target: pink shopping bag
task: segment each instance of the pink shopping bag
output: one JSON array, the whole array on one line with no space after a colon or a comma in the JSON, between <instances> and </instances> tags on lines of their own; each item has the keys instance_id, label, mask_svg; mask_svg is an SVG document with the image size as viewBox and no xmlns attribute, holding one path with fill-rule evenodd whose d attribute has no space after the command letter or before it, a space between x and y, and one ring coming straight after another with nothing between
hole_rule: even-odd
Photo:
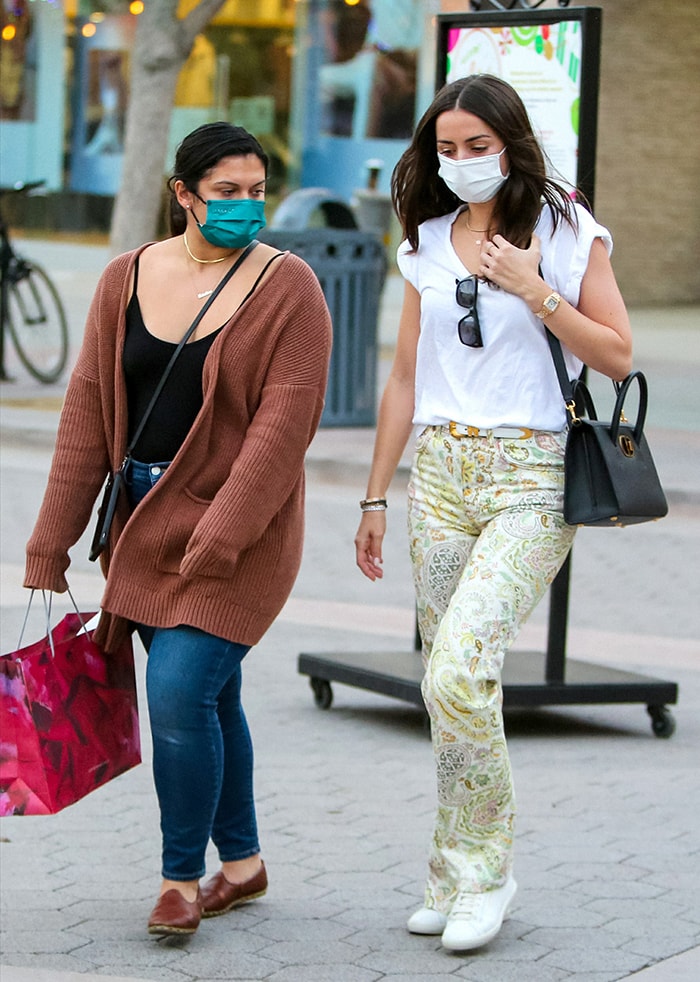
<instances>
[{"instance_id":1,"label":"pink shopping bag","mask_svg":"<svg viewBox=\"0 0 700 982\"><path fill-rule=\"evenodd\" d=\"M0 816L54 814L141 762L133 652L130 638L117 653L106 653L92 641L94 632L83 627L95 615L79 613L76 608L40 641L0 657Z\"/></svg>"}]
</instances>

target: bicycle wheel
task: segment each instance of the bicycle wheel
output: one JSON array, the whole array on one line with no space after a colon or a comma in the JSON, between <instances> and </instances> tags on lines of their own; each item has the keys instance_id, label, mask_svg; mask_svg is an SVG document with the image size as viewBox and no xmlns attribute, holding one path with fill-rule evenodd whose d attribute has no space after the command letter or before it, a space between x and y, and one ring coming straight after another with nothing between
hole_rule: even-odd
<instances>
[{"instance_id":1,"label":"bicycle wheel","mask_svg":"<svg viewBox=\"0 0 700 982\"><path fill-rule=\"evenodd\" d=\"M65 313L56 288L42 268L30 261L22 260L22 274L10 284L8 294L8 325L19 359L30 374L39 381L47 384L57 381L66 366L68 355L68 329Z\"/></svg>"}]
</instances>

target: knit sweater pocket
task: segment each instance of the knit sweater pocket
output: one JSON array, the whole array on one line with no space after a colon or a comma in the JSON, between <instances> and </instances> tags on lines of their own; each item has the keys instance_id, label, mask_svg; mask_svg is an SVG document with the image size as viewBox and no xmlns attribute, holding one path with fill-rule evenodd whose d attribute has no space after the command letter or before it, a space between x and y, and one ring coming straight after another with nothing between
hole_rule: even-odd
<instances>
[{"instance_id":1,"label":"knit sweater pocket","mask_svg":"<svg viewBox=\"0 0 700 982\"><path fill-rule=\"evenodd\" d=\"M177 506L171 509L161 534L159 547L156 558L156 565L159 570L168 573L179 574L182 561L190 538L195 527L202 517L206 514L211 502L193 495L186 489L178 498Z\"/></svg>"}]
</instances>

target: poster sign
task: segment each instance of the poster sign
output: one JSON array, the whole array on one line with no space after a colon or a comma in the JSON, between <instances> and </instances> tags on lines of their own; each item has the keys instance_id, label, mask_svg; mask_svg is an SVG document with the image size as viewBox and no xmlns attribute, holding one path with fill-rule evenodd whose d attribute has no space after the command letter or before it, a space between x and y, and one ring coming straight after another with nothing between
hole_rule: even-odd
<instances>
[{"instance_id":1,"label":"poster sign","mask_svg":"<svg viewBox=\"0 0 700 982\"><path fill-rule=\"evenodd\" d=\"M437 86L476 73L489 73L504 79L516 89L523 100L549 160L553 176L571 186L579 186L592 203L594 179L601 12L599 8L571 8L564 11L516 11L439 15Z\"/></svg>"}]
</instances>

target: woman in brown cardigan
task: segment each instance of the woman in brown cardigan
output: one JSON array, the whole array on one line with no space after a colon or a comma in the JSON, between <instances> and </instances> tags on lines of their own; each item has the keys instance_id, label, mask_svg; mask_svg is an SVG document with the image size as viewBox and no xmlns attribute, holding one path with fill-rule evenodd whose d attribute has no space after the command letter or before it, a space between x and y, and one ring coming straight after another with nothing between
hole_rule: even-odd
<instances>
[{"instance_id":1,"label":"woman in brown cardigan","mask_svg":"<svg viewBox=\"0 0 700 982\"><path fill-rule=\"evenodd\" d=\"M135 626L148 652L146 681L153 742L153 765L163 833L162 888L148 925L152 934L193 933L202 916L216 916L265 892L267 881L259 850L253 794L251 741L240 700L241 660L275 619L289 595L299 567L303 537L304 457L322 413L331 341L330 316L316 276L300 258L258 243L215 299L181 353L137 443L127 473L127 494L116 516L101 563L107 580L97 638L109 651ZM209 294L263 226L267 157L257 141L242 128L216 122L196 129L180 144L170 185L176 235L115 258L104 271L90 308L83 345L68 387L45 497L27 552L26 587L63 592L67 587L68 552L85 530L106 474L120 465L167 361ZM199 890L209 838L218 848L222 869Z\"/></svg>"}]
</instances>

